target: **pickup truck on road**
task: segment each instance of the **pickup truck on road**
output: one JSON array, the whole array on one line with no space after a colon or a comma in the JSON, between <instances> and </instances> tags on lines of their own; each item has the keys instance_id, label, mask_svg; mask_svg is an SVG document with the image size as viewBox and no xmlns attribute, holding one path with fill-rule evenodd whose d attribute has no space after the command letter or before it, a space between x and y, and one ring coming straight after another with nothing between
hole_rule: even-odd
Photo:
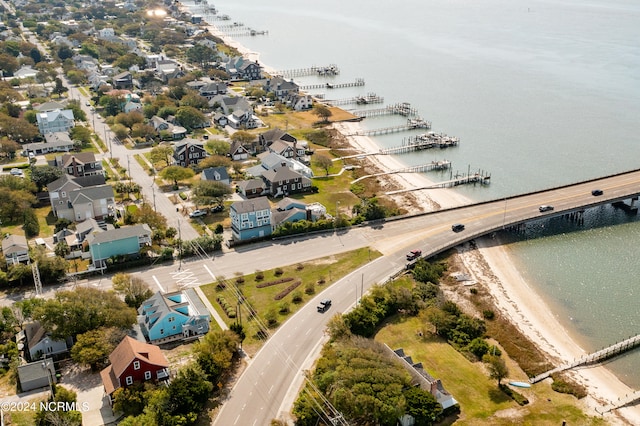
<instances>
[{"instance_id":1,"label":"pickup truck on road","mask_svg":"<svg viewBox=\"0 0 640 426\"><path fill-rule=\"evenodd\" d=\"M411 261L416 259L420 257L422 255L422 251L420 250L411 250L406 256L407 261Z\"/></svg>"}]
</instances>

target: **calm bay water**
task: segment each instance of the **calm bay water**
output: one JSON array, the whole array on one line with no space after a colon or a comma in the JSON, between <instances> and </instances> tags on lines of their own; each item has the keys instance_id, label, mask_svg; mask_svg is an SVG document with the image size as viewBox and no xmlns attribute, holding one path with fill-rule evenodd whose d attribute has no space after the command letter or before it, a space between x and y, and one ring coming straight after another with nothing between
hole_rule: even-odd
<instances>
[{"instance_id":1,"label":"calm bay water","mask_svg":"<svg viewBox=\"0 0 640 426\"><path fill-rule=\"evenodd\" d=\"M337 63L342 73L333 82L347 82L364 77L367 86L323 92L328 100L375 92L385 98L385 103L410 102L433 126L433 130L461 137L461 145L455 149L416 153L398 158L411 165L442 159L452 160L454 171L485 170L492 174L491 187L460 187L456 190L475 200L493 199L640 167L640 43L640 4L631 0L543 1L404 0L393 4L375 0L306 2L283 0L277 2L220 0L214 3L219 12L256 30L269 30L268 36L238 37L239 42L259 53L261 62L282 70ZM518 266L551 306L551 310L586 349L595 349L640 332L640 317L637 306L640 277L640 223L606 206L587 213L587 221L593 229L579 228L561 221L535 225L524 240L511 244ZM627 384L640 388L640 376L634 373L640 363L640 354L633 353L609 364ZM370 129L403 123L399 118L366 119L362 124ZM375 138L381 146L398 146L407 133ZM318 78L295 78L300 85L315 82ZM431 175L432 180L445 180L447 175Z\"/></svg>"}]
</instances>

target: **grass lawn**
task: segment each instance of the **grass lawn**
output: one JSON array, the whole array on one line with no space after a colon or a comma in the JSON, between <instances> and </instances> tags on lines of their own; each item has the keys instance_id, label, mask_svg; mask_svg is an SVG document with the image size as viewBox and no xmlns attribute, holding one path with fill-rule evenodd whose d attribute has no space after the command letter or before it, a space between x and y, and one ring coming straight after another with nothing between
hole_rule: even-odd
<instances>
[{"instance_id":1,"label":"grass lawn","mask_svg":"<svg viewBox=\"0 0 640 426\"><path fill-rule=\"evenodd\" d=\"M364 248L358 250L318 259L301 264L302 269L297 265L293 265L282 267L282 275L276 275L274 270L263 271L264 280L256 280L256 273L244 276L244 283L237 284L246 299L258 313L263 322L266 323L265 316L271 310L275 311L277 324L281 323L298 310L316 294L306 294L305 290L308 285L314 285L316 293L321 291L327 286L364 264L380 256L379 252ZM218 296L222 296L231 306L235 307L236 299L231 289L219 290L215 284L209 284L201 287L204 293L221 316L229 325L233 324L237 319L227 317L217 300ZM259 328L254 320L249 320L246 305L242 305L242 318L247 337L243 343L243 348L250 354L256 353L263 342L258 335ZM274 300L274 296L285 289L298 279L302 283L280 301ZM273 281L280 278L292 278L294 280L262 288L255 287L260 282L264 283ZM299 304L292 301L293 295L296 291L302 295L302 300ZM283 304L288 304L289 313L277 312ZM237 277L226 277L228 282L236 283ZM322 279L327 282L323 284L317 284Z\"/></svg>"},{"instance_id":2,"label":"grass lawn","mask_svg":"<svg viewBox=\"0 0 640 426\"><path fill-rule=\"evenodd\" d=\"M602 419L589 417L582 412L575 397L554 392L549 383L545 382L534 385L529 389L514 389L530 400L529 404L521 407L498 389L496 381L489 378L481 362L471 362L451 346L438 337L429 334L419 337L416 332L423 329L423 321L417 317L395 317L377 333L375 339L386 344L392 349L403 348L406 354L412 357L414 362L421 362L429 374L442 380L444 386L460 404L461 411L459 416L455 421L455 425L507 425L520 424L543 425L560 425L564 421L573 425L603 425L607 423ZM510 380L527 381L526 374L520 370L516 364L507 360L510 373L505 383Z\"/></svg>"}]
</instances>

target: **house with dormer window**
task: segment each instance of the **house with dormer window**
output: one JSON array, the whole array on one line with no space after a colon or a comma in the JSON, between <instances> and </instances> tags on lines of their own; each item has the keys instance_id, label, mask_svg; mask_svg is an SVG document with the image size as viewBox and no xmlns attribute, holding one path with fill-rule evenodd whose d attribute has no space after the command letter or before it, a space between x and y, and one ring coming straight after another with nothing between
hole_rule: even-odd
<instances>
[{"instance_id":1,"label":"house with dormer window","mask_svg":"<svg viewBox=\"0 0 640 426\"><path fill-rule=\"evenodd\" d=\"M194 289L190 288L179 291L165 294L158 292L142 303L138 310L138 320L143 334L150 343L157 344L180 340L190 339L205 334L209 331L210 315L206 307Z\"/></svg>"},{"instance_id":2,"label":"house with dormer window","mask_svg":"<svg viewBox=\"0 0 640 426\"><path fill-rule=\"evenodd\" d=\"M95 175L104 175L101 161L96 159L94 153L90 152L79 152L81 153L67 154L57 156L53 161L53 165L64 170L67 174L75 177Z\"/></svg>"},{"instance_id":3,"label":"house with dormer window","mask_svg":"<svg viewBox=\"0 0 640 426\"><path fill-rule=\"evenodd\" d=\"M110 397L110 402L115 391L120 388L125 388L134 384L150 381L158 383L170 379L169 363L159 347L136 340L130 336L126 336L118 345L109 356L110 365L104 369L100 373L104 388L105 393Z\"/></svg>"},{"instance_id":4,"label":"house with dormer window","mask_svg":"<svg viewBox=\"0 0 640 426\"><path fill-rule=\"evenodd\" d=\"M283 165L274 169L268 170L262 174L262 178L267 188L267 192L274 197L284 197L292 194L310 192L312 187L311 180Z\"/></svg>"},{"instance_id":5,"label":"house with dormer window","mask_svg":"<svg viewBox=\"0 0 640 426\"><path fill-rule=\"evenodd\" d=\"M271 221L271 208L267 197L263 196L257 198L235 202L230 206L230 215L232 226L232 237L234 241L247 241L252 239L263 238L271 235L272 230Z\"/></svg>"},{"instance_id":6,"label":"house with dormer window","mask_svg":"<svg viewBox=\"0 0 640 426\"><path fill-rule=\"evenodd\" d=\"M204 147L203 143L192 139L187 139L176 145L174 149L174 154L173 156L175 164L184 167L195 166L208 155Z\"/></svg>"},{"instance_id":7,"label":"house with dormer window","mask_svg":"<svg viewBox=\"0 0 640 426\"><path fill-rule=\"evenodd\" d=\"M69 109L57 110L37 113L36 116L37 123L40 133L44 135L48 133L61 132L69 132L69 130L75 126L75 123L73 111Z\"/></svg>"}]
</instances>

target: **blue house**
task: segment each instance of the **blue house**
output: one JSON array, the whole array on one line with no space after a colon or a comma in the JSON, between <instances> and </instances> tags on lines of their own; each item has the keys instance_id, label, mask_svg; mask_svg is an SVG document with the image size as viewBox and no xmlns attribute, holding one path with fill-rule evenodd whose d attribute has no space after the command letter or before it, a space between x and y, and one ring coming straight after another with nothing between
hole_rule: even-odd
<instances>
[{"instance_id":1,"label":"blue house","mask_svg":"<svg viewBox=\"0 0 640 426\"><path fill-rule=\"evenodd\" d=\"M148 299L138 308L139 320L143 335L151 344L157 344L186 339L205 334L209 331L210 314L195 290L190 288L181 291L164 294L158 292Z\"/></svg>"},{"instance_id":2,"label":"blue house","mask_svg":"<svg viewBox=\"0 0 640 426\"><path fill-rule=\"evenodd\" d=\"M283 199L277 204L276 208L272 213L272 225L274 230L279 226L287 222L291 222L293 223L302 220L312 220L311 211L307 209L307 205L299 200L292 199L287 197Z\"/></svg>"},{"instance_id":3,"label":"blue house","mask_svg":"<svg viewBox=\"0 0 640 426\"><path fill-rule=\"evenodd\" d=\"M233 203L230 208L230 216L232 224L232 236L234 241L245 241L257 238L262 238L271 235L272 230L271 223L271 208L267 197L259 197L252 199Z\"/></svg>"},{"instance_id":4,"label":"blue house","mask_svg":"<svg viewBox=\"0 0 640 426\"><path fill-rule=\"evenodd\" d=\"M89 245L89 249L93 263L96 268L102 269L106 268L106 260L115 256L127 256L136 255L140 252L140 248L146 245L150 245L152 240L152 231L146 223L141 225L128 226L108 231L109 232L98 230L87 235L85 239Z\"/></svg>"}]
</instances>

